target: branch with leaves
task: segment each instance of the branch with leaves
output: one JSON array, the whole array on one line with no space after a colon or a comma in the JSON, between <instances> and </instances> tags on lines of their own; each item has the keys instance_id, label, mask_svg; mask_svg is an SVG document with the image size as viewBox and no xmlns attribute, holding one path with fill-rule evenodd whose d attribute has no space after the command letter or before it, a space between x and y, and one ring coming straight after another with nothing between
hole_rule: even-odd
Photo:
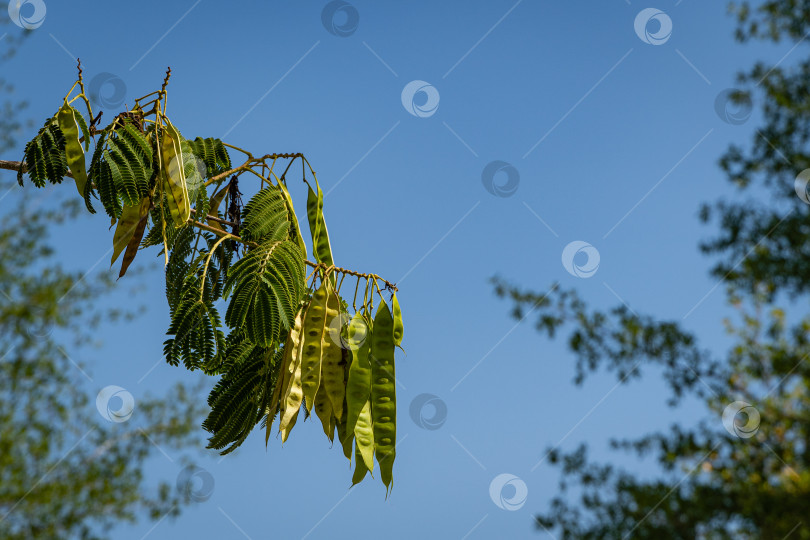
<instances>
[{"instance_id":1,"label":"branch with leaves","mask_svg":"<svg viewBox=\"0 0 810 540\"><path fill-rule=\"evenodd\" d=\"M302 409L306 418L314 410L331 442L336 432L347 459L355 461L354 485L372 471L375 454L387 493L391 488L396 439L395 348L402 343L403 325L395 285L375 274L358 272L335 266L323 211L323 194L311 165L302 154L265 154L260 157L215 138L185 139L166 115L168 70L161 89L142 97L101 129L87 97L79 64L79 76L58 110L26 146L22 162L0 161L0 168L16 170L20 186L26 175L37 188L72 178L89 212L95 213L94 200L99 202L115 227L111 265L123 255L118 278L123 277L140 250L159 245L165 262L166 291L171 320L163 350L167 363L221 377L207 400L212 409L202 426L212 434L208 446L225 454L237 448L260 422L268 443L275 417L284 443ZM303 180L307 185L306 219L309 225L313 261L307 260L307 246L287 185L287 176L296 160L301 162ZM244 175L258 179L258 191L243 205L240 183ZM340 294L347 276L355 280L351 303ZM242 165L232 166L229 149L245 155ZM78 101L86 107L86 117L72 105ZM218 309L225 307L224 319Z\"/></svg>"}]
</instances>

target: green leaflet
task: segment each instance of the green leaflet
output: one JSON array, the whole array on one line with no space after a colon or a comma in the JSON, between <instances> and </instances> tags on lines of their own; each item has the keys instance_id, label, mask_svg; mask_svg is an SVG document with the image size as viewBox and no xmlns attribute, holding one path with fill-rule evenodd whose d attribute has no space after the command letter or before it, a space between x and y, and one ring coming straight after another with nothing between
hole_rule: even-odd
<instances>
[{"instance_id":1,"label":"green leaflet","mask_svg":"<svg viewBox=\"0 0 810 540\"><path fill-rule=\"evenodd\" d=\"M113 240L113 253L111 261L111 266L113 265L120 254L128 245L135 236L139 228L142 235L148 215L150 204L149 197L144 197L137 206L125 206L118 221ZM140 236L137 241L140 243Z\"/></svg>"},{"instance_id":2,"label":"green leaflet","mask_svg":"<svg viewBox=\"0 0 810 540\"><path fill-rule=\"evenodd\" d=\"M265 243L248 251L229 271L225 284L225 295L232 296L224 319L231 328L245 328L248 339L259 345L270 347L280 342L292 326L304 292L304 262L296 245L285 240Z\"/></svg>"},{"instance_id":3,"label":"green leaflet","mask_svg":"<svg viewBox=\"0 0 810 540\"><path fill-rule=\"evenodd\" d=\"M169 120L164 118L166 123L162 132L161 149L162 167L161 172L164 184L164 192L167 198L169 211L176 226L181 227L185 225L190 217L191 207L184 169L183 155L180 144L181 138L179 133Z\"/></svg>"},{"instance_id":4,"label":"green leaflet","mask_svg":"<svg viewBox=\"0 0 810 540\"><path fill-rule=\"evenodd\" d=\"M371 396L374 439L381 478L386 487L387 494L392 486L392 470L395 457L396 435L396 391L395 382L393 317L387 304L382 299L373 323L373 331L371 337L371 347L372 385Z\"/></svg>"},{"instance_id":5,"label":"green leaflet","mask_svg":"<svg viewBox=\"0 0 810 540\"><path fill-rule=\"evenodd\" d=\"M258 192L248 203L245 207L242 222L241 235L246 241L259 242L286 240L290 239L290 230L291 226L282 191L275 187L265 187Z\"/></svg>"},{"instance_id":6,"label":"green leaflet","mask_svg":"<svg viewBox=\"0 0 810 540\"><path fill-rule=\"evenodd\" d=\"M66 98L64 103L57 114L57 121L65 139L65 154L68 165L73 176L80 195L84 196L84 191L87 180L87 176L84 152L80 139L80 127L76 117L81 114L68 104ZM89 137L86 135L86 142Z\"/></svg>"},{"instance_id":7,"label":"green leaflet","mask_svg":"<svg viewBox=\"0 0 810 540\"><path fill-rule=\"evenodd\" d=\"M44 187L46 181L55 184L60 183L69 169L65 154L65 139L54 118L49 118L34 138L26 144L24 151L24 160L30 180L37 187ZM17 176L18 183L22 186L23 173L20 169Z\"/></svg>"},{"instance_id":8,"label":"green leaflet","mask_svg":"<svg viewBox=\"0 0 810 540\"><path fill-rule=\"evenodd\" d=\"M209 395L208 402L212 409L210 413L203 423L203 428L213 434L207 447L220 450L226 448L219 453L224 455L236 449L247 437L265 412L270 395L268 391L281 363L281 351L274 354L272 350L251 346L242 361L235 364L226 372Z\"/></svg>"},{"instance_id":9,"label":"green leaflet","mask_svg":"<svg viewBox=\"0 0 810 540\"><path fill-rule=\"evenodd\" d=\"M310 186L308 190L307 209L307 213L313 244L313 254L316 262L325 264L327 267L334 264L328 232L323 214L323 194L316 180L317 193L313 191ZM334 276L332 280L334 284Z\"/></svg>"}]
</instances>

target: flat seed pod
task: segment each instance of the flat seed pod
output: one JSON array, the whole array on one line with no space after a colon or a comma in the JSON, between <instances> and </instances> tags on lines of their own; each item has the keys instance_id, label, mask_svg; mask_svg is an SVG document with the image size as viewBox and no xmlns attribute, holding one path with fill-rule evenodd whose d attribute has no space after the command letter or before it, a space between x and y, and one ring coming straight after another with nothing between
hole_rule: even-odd
<instances>
[{"instance_id":1,"label":"flat seed pod","mask_svg":"<svg viewBox=\"0 0 810 540\"><path fill-rule=\"evenodd\" d=\"M294 373L296 361L300 363L300 341L303 323L303 313L306 307L305 306L300 309L295 318L295 323L285 343L284 354L273 393L268 406L266 425L266 436L265 441L267 446L270 436L273 420L277 411L282 411L283 403L281 403L282 397L286 398L287 394L287 387Z\"/></svg>"},{"instance_id":2,"label":"flat seed pod","mask_svg":"<svg viewBox=\"0 0 810 540\"><path fill-rule=\"evenodd\" d=\"M316 180L316 185L317 193L310 187L308 191L307 208L307 214L311 232L313 245L313 254L317 262L330 266L334 264L328 232L323 214L323 194Z\"/></svg>"},{"instance_id":3,"label":"flat seed pod","mask_svg":"<svg viewBox=\"0 0 810 540\"><path fill-rule=\"evenodd\" d=\"M283 195L284 201L287 208L289 219L293 226L291 229L296 236L295 240L300 248L304 258L307 258L307 248L302 236L300 226L293 206L292 199L284 182L279 182L279 186Z\"/></svg>"},{"instance_id":4,"label":"flat seed pod","mask_svg":"<svg viewBox=\"0 0 810 540\"><path fill-rule=\"evenodd\" d=\"M374 438L377 460L380 466L380 476L389 493L392 486L392 473L395 456L396 434L396 399L394 353L395 349L393 317L387 304L382 299L374 320L371 341L372 388L371 395Z\"/></svg>"},{"instance_id":5,"label":"flat seed pod","mask_svg":"<svg viewBox=\"0 0 810 540\"><path fill-rule=\"evenodd\" d=\"M142 221L145 227L145 221L148 216L150 202L149 197L144 197L138 206L124 206L122 213L118 221L113 240L113 253L111 261L111 266L113 265L120 254L128 245L135 235L138 228Z\"/></svg>"},{"instance_id":6,"label":"flat seed pod","mask_svg":"<svg viewBox=\"0 0 810 540\"><path fill-rule=\"evenodd\" d=\"M375 449L374 432L374 428L372 420L372 409L370 401L366 401L358 417L354 430L357 452L361 456L366 468L370 471L373 471L373 460Z\"/></svg>"},{"instance_id":7,"label":"flat seed pod","mask_svg":"<svg viewBox=\"0 0 810 540\"><path fill-rule=\"evenodd\" d=\"M327 327L323 337L321 360L321 385L331 403L331 409L335 417L340 418L343 414L343 405L345 397L345 385L344 376L345 372L342 360L342 348L339 337L336 338L331 330L337 317L340 317L340 300L337 294L330 286L327 296L327 312L326 323Z\"/></svg>"},{"instance_id":8,"label":"flat seed pod","mask_svg":"<svg viewBox=\"0 0 810 540\"><path fill-rule=\"evenodd\" d=\"M355 448L355 469L352 478L352 486L353 486L361 482L369 471L369 470L366 466L364 459L360 453L360 449L357 445Z\"/></svg>"},{"instance_id":9,"label":"flat seed pod","mask_svg":"<svg viewBox=\"0 0 810 540\"><path fill-rule=\"evenodd\" d=\"M347 429L353 431L361 410L368 400L371 392L371 365L369 359L371 326L359 311L350 322L348 332L348 343L352 357L346 389L346 400L348 412L347 417Z\"/></svg>"},{"instance_id":10,"label":"flat seed pod","mask_svg":"<svg viewBox=\"0 0 810 540\"><path fill-rule=\"evenodd\" d=\"M214 216L217 216L219 207L227 194L231 184L227 184L213 195L211 197L209 201L209 213ZM206 219L207 224L212 227L220 230L224 232L227 232L224 225L214 220Z\"/></svg>"},{"instance_id":11,"label":"flat seed pod","mask_svg":"<svg viewBox=\"0 0 810 540\"><path fill-rule=\"evenodd\" d=\"M181 140L180 134L167 118L164 118L165 124L162 134L161 147L162 168L161 172L164 180L164 190L167 197L168 206L175 225L179 227L185 225L190 217L191 207L183 164L183 155L180 144Z\"/></svg>"},{"instance_id":12,"label":"flat seed pod","mask_svg":"<svg viewBox=\"0 0 810 540\"><path fill-rule=\"evenodd\" d=\"M285 371L283 372L286 379L282 393L282 400L280 406L280 420L279 429L282 435L282 442L285 442L288 435L294 424L303 399L302 376L302 361L304 341L303 337L307 315L313 305L309 304L300 310L296 317L296 323L290 334L290 340L294 346L289 350L290 358Z\"/></svg>"},{"instance_id":13,"label":"flat seed pod","mask_svg":"<svg viewBox=\"0 0 810 540\"><path fill-rule=\"evenodd\" d=\"M330 299L331 290L328 281L323 281L318 289L313 293L311 303L304 320L304 331L302 361L302 382L307 409L311 413L315 398L321 383L321 362L324 354L333 355L333 348L339 353L339 348L331 339L329 335L329 323L337 314L335 308L334 299Z\"/></svg>"},{"instance_id":14,"label":"flat seed pod","mask_svg":"<svg viewBox=\"0 0 810 540\"><path fill-rule=\"evenodd\" d=\"M80 127L75 115L80 114L65 101L57 114L57 123L65 139L65 155L68 166L73 176L80 195L84 196L84 192L87 181L87 175L84 151L80 139Z\"/></svg>"},{"instance_id":15,"label":"flat seed pod","mask_svg":"<svg viewBox=\"0 0 810 540\"><path fill-rule=\"evenodd\" d=\"M396 294L394 292L392 300L392 306L394 341L394 346L400 346L403 338L404 330L401 311Z\"/></svg>"},{"instance_id":16,"label":"flat seed pod","mask_svg":"<svg viewBox=\"0 0 810 540\"><path fill-rule=\"evenodd\" d=\"M334 440L334 430L335 426L332 408L330 401L322 386L317 393L315 398L314 405L315 412L322 424L324 432L332 443Z\"/></svg>"},{"instance_id":17,"label":"flat seed pod","mask_svg":"<svg viewBox=\"0 0 810 540\"><path fill-rule=\"evenodd\" d=\"M289 421L285 426L286 427L279 429L282 437L282 443L286 442L289 435L296 422L300 409L296 409L294 413Z\"/></svg>"}]
</instances>

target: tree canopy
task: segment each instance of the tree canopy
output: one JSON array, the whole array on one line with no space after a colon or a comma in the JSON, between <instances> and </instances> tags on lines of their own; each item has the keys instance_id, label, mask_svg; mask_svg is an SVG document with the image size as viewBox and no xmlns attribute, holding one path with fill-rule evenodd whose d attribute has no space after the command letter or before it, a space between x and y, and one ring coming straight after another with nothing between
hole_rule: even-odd
<instances>
[{"instance_id":1,"label":"tree canopy","mask_svg":"<svg viewBox=\"0 0 810 540\"><path fill-rule=\"evenodd\" d=\"M515 318L536 314L538 330L552 336L564 331L576 360L578 385L589 373L606 366L624 383L639 377L644 366L660 366L672 393L673 406L688 394L702 400L718 421L678 426L634 440L612 440L613 448L656 459L662 474L645 479L619 468L589 460L585 445L570 453L550 450L549 460L561 469L561 490L548 509L535 516L539 531L550 531L559 538L764 538L810 538L807 515L810 504L810 407L810 316L804 306L810 280L810 261L807 238L810 227L810 204L802 171L810 166L810 58L773 65L761 62L739 74L740 89L733 96L738 103L761 102L764 123L748 147L731 146L719 162L740 196L703 206L700 218L719 227L718 235L702 243L701 249L715 260L712 272L724 285L732 314L719 329L732 334L735 344L726 352L704 350L695 335L679 322L634 313L624 306L605 311L591 309L573 289L540 294L495 278L495 293L513 302ZM810 4L802 1L776 0L757 3L736 3L731 10L738 22L737 40L797 41L797 57L810 28Z\"/></svg>"}]
</instances>

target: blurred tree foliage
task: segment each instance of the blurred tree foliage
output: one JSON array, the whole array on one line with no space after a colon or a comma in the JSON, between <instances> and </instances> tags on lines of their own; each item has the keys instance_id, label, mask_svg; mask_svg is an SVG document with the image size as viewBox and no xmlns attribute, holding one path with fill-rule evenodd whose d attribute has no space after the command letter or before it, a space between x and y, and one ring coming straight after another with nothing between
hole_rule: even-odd
<instances>
[{"instance_id":1,"label":"blurred tree foliage","mask_svg":"<svg viewBox=\"0 0 810 540\"><path fill-rule=\"evenodd\" d=\"M691 427L673 426L669 432L652 434L638 440L612 440L613 448L656 459L662 469L658 478L643 478L611 465L589 462L584 445L570 454L552 450L549 459L561 468L561 491L536 521L539 531L550 531L558 538L613 538L672 539L715 538L810 539L810 320L804 303L810 286L810 208L797 196L793 182L799 172L810 167L810 58L800 58L810 29L810 2L806 0L777 0L735 4L730 8L738 23L737 37L740 41L763 40L798 43L792 57L778 65L759 63L739 76L738 101L760 103L763 120L749 148L731 147L719 162L739 191L738 197L702 207L701 218L718 226L720 234L700 247L717 260L712 273L725 284L728 301L736 314L724 323L735 343L723 356L704 350L682 324L635 314L623 306L605 312L589 309L574 291L557 290L549 295L526 291L495 278L495 293L514 302L514 317L537 316L537 329L550 335L567 331L569 345L577 359L577 385L590 373L601 368L612 369L623 383L636 378L644 366L658 365L672 391L672 405L688 394L704 401L716 420ZM742 401L752 406L727 409L730 404ZM726 425L719 420L726 410Z\"/></svg>"},{"instance_id":2,"label":"blurred tree foliage","mask_svg":"<svg viewBox=\"0 0 810 540\"><path fill-rule=\"evenodd\" d=\"M108 422L96 409L97 382L88 382L88 369L75 358L91 344L92 333L100 322L128 316L115 311L103 312L94 307L114 283L99 272L84 280L83 271L69 271L54 261L47 231L71 221L80 209L75 201L62 204L52 201L47 207L33 201L16 185L12 172L0 177L0 387L0 539L57 538L102 538L111 526L147 515L151 520L178 514L183 505L190 502L188 490L175 490L175 482L145 485L144 462L159 452L201 445L198 426L204 412L197 404L204 403L195 388L178 385L163 398L138 398L131 420L120 423ZM19 113L23 104L12 100L9 86L0 79L0 151L11 149L22 127ZM4 45L10 52L22 40L6 35Z\"/></svg>"}]
</instances>

